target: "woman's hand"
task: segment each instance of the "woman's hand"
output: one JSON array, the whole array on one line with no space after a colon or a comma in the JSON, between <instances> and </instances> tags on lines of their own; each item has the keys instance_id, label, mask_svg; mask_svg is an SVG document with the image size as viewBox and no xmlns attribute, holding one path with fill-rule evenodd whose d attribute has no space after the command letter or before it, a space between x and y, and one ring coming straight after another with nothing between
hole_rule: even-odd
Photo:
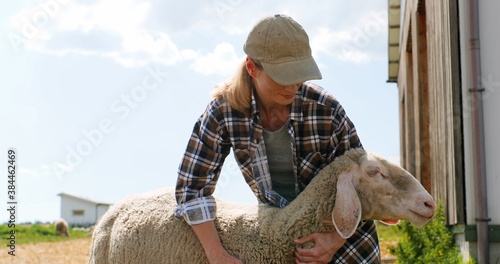
<instances>
[{"instance_id":1,"label":"woman's hand","mask_svg":"<svg viewBox=\"0 0 500 264\"><path fill-rule=\"evenodd\" d=\"M295 263L328 263L332 258L335 253L342 247L346 240L339 235L337 231L329 233L314 233L310 235L297 239L294 242L299 245L301 245L307 242L313 242L315 246L309 249L296 248L295 253L296 260Z\"/></svg>"},{"instance_id":2,"label":"woman's hand","mask_svg":"<svg viewBox=\"0 0 500 264\"><path fill-rule=\"evenodd\" d=\"M210 263L211 264L243 264L242 261L232 256L226 251L222 245L218 234L213 221L209 221L196 225L191 226L201 244Z\"/></svg>"}]
</instances>

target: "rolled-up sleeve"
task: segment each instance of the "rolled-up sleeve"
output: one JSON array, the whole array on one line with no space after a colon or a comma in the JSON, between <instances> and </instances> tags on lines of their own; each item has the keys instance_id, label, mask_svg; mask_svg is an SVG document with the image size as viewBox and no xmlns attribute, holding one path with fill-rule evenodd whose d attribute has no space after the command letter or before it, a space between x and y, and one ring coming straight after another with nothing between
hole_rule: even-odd
<instances>
[{"instance_id":1,"label":"rolled-up sleeve","mask_svg":"<svg viewBox=\"0 0 500 264\"><path fill-rule=\"evenodd\" d=\"M181 204L176 208L175 214L178 218L183 217L189 225L194 225L214 220L216 215L216 204L214 199L211 195L207 197L202 197L193 199Z\"/></svg>"},{"instance_id":2,"label":"rolled-up sleeve","mask_svg":"<svg viewBox=\"0 0 500 264\"><path fill-rule=\"evenodd\" d=\"M223 121L223 114L217 112L217 106L212 103L198 120L195 124L185 152L179 167L176 188L176 198L178 205L174 212L177 217L183 217L189 225L194 225L209 221L214 220L216 215L216 205L215 200L212 195L215 190L215 186L219 177L222 165L230 150L230 142L226 139L224 130L222 125Z\"/></svg>"}]
</instances>

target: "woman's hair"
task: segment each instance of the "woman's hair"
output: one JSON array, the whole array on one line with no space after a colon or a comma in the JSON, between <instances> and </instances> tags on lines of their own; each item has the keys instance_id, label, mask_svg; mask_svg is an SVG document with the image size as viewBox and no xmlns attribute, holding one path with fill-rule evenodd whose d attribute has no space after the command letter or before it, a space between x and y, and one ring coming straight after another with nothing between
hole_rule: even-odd
<instances>
[{"instance_id":1,"label":"woman's hair","mask_svg":"<svg viewBox=\"0 0 500 264\"><path fill-rule=\"evenodd\" d=\"M213 95L214 98L226 98L230 104L232 108L241 112L248 116L250 115L251 102L252 90L254 87L253 79L248 72L246 66L246 61L243 61L237 71L232 78L225 82L218 84L215 88ZM254 64L258 70L262 70L263 68L261 64L254 60Z\"/></svg>"}]
</instances>

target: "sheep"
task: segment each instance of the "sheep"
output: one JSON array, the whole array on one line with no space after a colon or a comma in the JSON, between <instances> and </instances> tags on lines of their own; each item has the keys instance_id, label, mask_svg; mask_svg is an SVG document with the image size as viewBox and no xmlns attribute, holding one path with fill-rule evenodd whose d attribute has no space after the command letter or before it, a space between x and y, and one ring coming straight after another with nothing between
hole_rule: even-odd
<instances>
[{"instance_id":1,"label":"sheep","mask_svg":"<svg viewBox=\"0 0 500 264\"><path fill-rule=\"evenodd\" d=\"M214 221L224 248L232 255L240 259L245 263L294 263L293 251L297 246L293 240L317 232L330 232L336 229L342 237L347 238L353 234L362 220L373 219L386 219L389 223L395 220L407 220L417 226L422 226L433 217L435 208L433 198L412 175L400 167L361 149L354 149L347 152L322 169L297 198L283 209L266 205L249 204L245 205L225 202L216 198L217 208L217 217ZM190 226L182 219L176 218L173 211L177 205L174 198L174 191L170 189L160 189L143 194L131 195L112 207L101 219L94 230L88 263L209 263L202 248Z\"/></svg>"},{"instance_id":2,"label":"sheep","mask_svg":"<svg viewBox=\"0 0 500 264\"><path fill-rule=\"evenodd\" d=\"M60 235L61 236L68 237L70 236L69 232L69 228L67 222L63 219L62 218L56 221L55 222L55 229L56 233Z\"/></svg>"}]
</instances>

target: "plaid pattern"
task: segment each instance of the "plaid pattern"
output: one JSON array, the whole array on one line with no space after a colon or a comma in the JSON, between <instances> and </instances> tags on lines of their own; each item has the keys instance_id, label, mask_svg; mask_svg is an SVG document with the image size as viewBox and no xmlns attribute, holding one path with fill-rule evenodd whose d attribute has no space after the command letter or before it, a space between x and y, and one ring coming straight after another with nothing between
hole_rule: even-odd
<instances>
[{"instance_id":1,"label":"plaid pattern","mask_svg":"<svg viewBox=\"0 0 500 264\"><path fill-rule=\"evenodd\" d=\"M373 220L368 221L353 234L346 242L342 248L337 251L330 263L335 264L341 263L343 264L347 263L351 264L366 263L381 263L380 252L378 237L376 231L376 227Z\"/></svg>"},{"instance_id":2,"label":"plaid pattern","mask_svg":"<svg viewBox=\"0 0 500 264\"><path fill-rule=\"evenodd\" d=\"M283 207L289 202L272 189L271 181L258 109L254 95L252 95L251 115L249 117L242 113L231 108L230 104L223 98L213 99L195 124L186 150L179 167L176 194L178 205L175 212L177 217L183 217L190 225L215 220L216 208L213 193L224 161L232 148L235 157L243 176L260 203ZM349 149L362 147L354 126L347 116L343 108L335 98L322 88L312 83L307 82L300 87L292 104L288 132L292 139L293 168L296 179L296 192L303 190L319 170ZM362 254L378 251L378 243L362 240L353 245L350 255Z\"/></svg>"}]
</instances>

